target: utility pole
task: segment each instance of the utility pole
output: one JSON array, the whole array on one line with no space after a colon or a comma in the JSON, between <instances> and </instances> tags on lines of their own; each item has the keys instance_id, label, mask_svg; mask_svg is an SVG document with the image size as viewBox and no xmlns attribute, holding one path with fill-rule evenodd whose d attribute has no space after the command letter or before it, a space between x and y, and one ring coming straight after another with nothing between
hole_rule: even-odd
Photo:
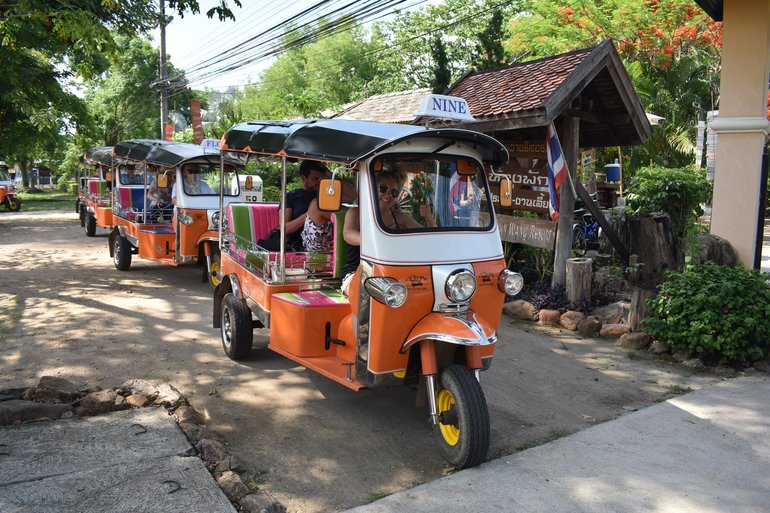
<instances>
[{"instance_id":1,"label":"utility pole","mask_svg":"<svg viewBox=\"0 0 770 513\"><path fill-rule=\"evenodd\" d=\"M160 24L160 78L159 82L160 98L160 103L161 139L165 139L166 124L168 117L168 73L166 61L166 49L165 30L166 26L165 9L165 0L159 0Z\"/></svg>"}]
</instances>

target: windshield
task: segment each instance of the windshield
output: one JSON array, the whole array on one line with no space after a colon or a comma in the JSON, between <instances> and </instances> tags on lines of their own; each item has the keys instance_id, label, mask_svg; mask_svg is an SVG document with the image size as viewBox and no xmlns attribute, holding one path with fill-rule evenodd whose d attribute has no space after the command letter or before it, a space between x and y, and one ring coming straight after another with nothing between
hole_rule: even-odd
<instances>
[{"instance_id":1,"label":"windshield","mask_svg":"<svg viewBox=\"0 0 770 513\"><path fill-rule=\"evenodd\" d=\"M412 155L389 156L374 160L372 164L374 195L380 201L377 215L378 223L387 232L411 232L423 230L466 230L471 229L486 230L491 227L490 202L484 172L477 162L468 158L438 157L416 157Z\"/></svg>"},{"instance_id":2,"label":"windshield","mask_svg":"<svg viewBox=\"0 0 770 513\"><path fill-rule=\"evenodd\" d=\"M7 182L11 181L11 178L8 172L3 169L0 169L0 182Z\"/></svg>"},{"instance_id":3,"label":"windshield","mask_svg":"<svg viewBox=\"0 0 770 513\"><path fill-rule=\"evenodd\" d=\"M202 163L189 163L182 166L184 193L189 196L219 196L220 182L219 184L220 169L218 164ZM227 165L224 169L224 196L239 196L240 190L236 171L233 166Z\"/></svg>"}]
</instances>

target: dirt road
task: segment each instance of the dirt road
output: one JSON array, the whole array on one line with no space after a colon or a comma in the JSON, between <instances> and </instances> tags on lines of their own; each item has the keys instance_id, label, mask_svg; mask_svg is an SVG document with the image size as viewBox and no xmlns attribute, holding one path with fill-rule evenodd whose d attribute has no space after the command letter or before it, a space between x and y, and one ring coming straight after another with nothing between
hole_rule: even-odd
<instances>
[{"instance_id":1,"label":"dirt road","mask_svg":"<svg viewBox=\"0 0 770 513\"><path fill-rule=\"evenodd\" d=\"M211 328L212 299L207 285L201 282L198 267L170 268L134 258L130 272L117 272L108 254L106 231L98 231L96 237L87 239L73 211L30 213L0 214L0 388L34 385L41 375L57 375L78 383L113 387L130 378L170 381L209 419L209 427L228 441L230 448L250 466L260 487L274 494L292 513L342 510L441 476L446 470L428 424L426 408L414 406L414 392L406 389L370 390L355 393L266 350L266 333L258 337L259 346L245 362L235 363L224 356L217 331ZM493 367L481 376L490 409L492 431L491 458L622 415L631 409L645 407L676 387L698 388L719 379L709 375L694 375L679 366L629 355L610 341L575 337L571 332L529 325L511 325L504 319Z\"/></svg>"}]
</instances>

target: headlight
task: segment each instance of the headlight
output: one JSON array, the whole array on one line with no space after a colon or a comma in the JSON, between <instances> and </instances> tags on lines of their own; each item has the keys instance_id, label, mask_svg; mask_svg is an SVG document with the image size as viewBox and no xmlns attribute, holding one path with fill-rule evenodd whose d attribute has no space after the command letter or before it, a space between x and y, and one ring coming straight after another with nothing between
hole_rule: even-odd
<instances>
[{"instance_id":1,"label":"headlight","mask_svg":"<svg viewBox=\"0 0 770 513\"><path fill-rule=\"evenodd\" d=\"M498 286L501 291L510 296L514 296L520 292L523 287L524 283L522 275L516 272L513 272L506 269L500 273L498 281Z\"/></svg>"},{"instance_id":2,"label":"headlight","mask_svg":"<svg viewBox=\"0 0 770 513\"><path fill-rule=\"evenodd\" d=\"M445 290L447 297L453 301L459 303L467 302L473 295L476 289L476 280L474 274L466 269L454 271L446 280Z\"/></svg>"},{"instance_id":3,"label":"headlight","mask_svg":"<svg viewBox=\"0 0 770 513\"><path fill-rule=\"evenodd\" d=\"M220 215L219 211L217 211L212 214L211 221L214 229L217 230L219 227L219 223Z\"/></svg>"},{"instance_id":4,"label":"headlight","mask_svg":"<svg viewBox=\"0 0 770 513\"><path fill-rule=\"evenodd\" d=\"M190 214L186 213L178 213L178 218L181 223L185 225L189 225L193 223L193 218Z\"/></svg>"},{"instance_id":5,"label":"headlight","mask_svg":"<svg viewBox=\"0 0 770 513\"><path fill-rule=\"evenodd\" d=\"M392 278L386 277L371 277L366 280L364 286L369 295L378 301L390 307L396 308L402 306L407 298L407 290L405 285Z\"/></svg>"}]
</instances>

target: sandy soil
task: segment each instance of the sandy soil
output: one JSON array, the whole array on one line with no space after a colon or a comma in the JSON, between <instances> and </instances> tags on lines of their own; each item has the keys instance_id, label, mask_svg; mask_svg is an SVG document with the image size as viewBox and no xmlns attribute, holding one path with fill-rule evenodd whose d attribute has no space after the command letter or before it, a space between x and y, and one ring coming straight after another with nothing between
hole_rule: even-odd
<instances>
[{"instance_id":1,"label":"sandy soil","mask_svg":"<svg viewBox=\"0 0 770 513\"><path fill-rule=\"evenodd\" d=\"M0 388L34 385L42 375L58 375L84 385L116 386L129 377L172 382L209 420L209 425L250 466L260 487L274 494L293 513L340 511L441 476L447 471L427 421L426 409L415 406L415 393L409 389L370 390L354 393L265 349L267 333L260 332L259 346L245 362L236 363L224 356L217 331L211 328L212 295L195 267L173 268L134 258L130 272L117 272L109 256L106 231L99 229L95 238L86 237L73 210L60 212L0 214ZM504 318L494 364L482 379L489 406L492 428L491 457L512 453L521 448L572 432L654 403L674 386L699 388L720 378L695 374L677 365L629 353L606 340L580 338L569 332L527 324L512 325Z\"/></svg>"}]
</instances>

